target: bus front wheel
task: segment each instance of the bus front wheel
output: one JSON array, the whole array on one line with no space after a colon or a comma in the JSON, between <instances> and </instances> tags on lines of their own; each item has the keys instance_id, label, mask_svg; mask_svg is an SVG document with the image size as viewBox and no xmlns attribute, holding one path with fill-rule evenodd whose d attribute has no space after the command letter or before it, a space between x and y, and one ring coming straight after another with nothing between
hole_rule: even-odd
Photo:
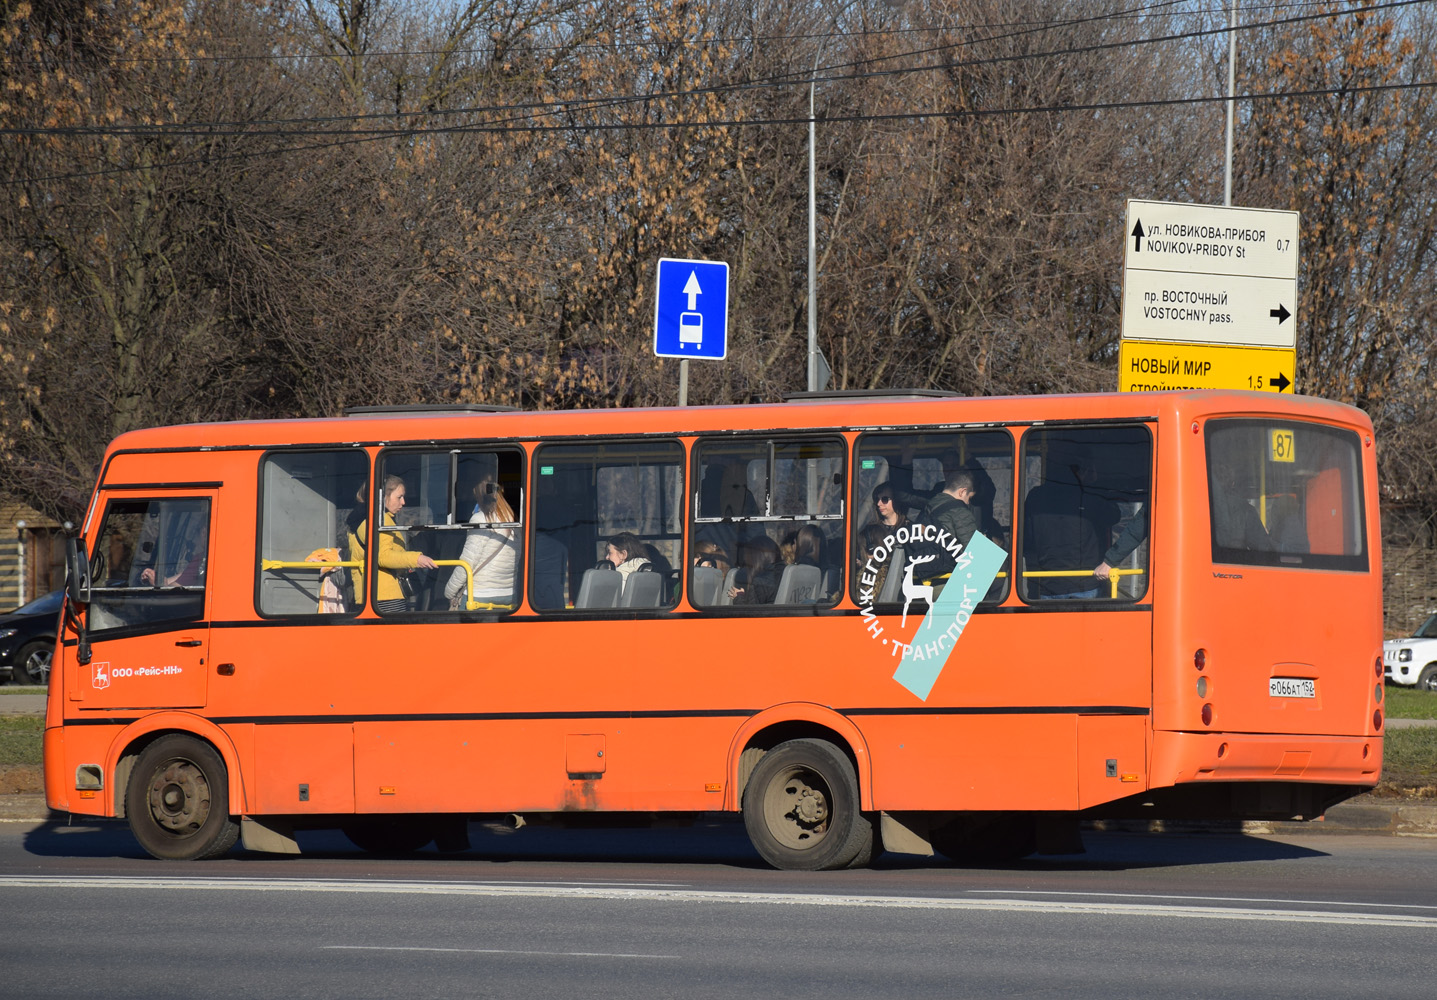
<instances>
[{"instance_id":1,"label":"bus front wheel","mask_svg":"<svg viewBox=\"0 0 1437 1000\"><path fill-rule=\"evenodd\" d=\"M126 793L126 812L132 832L142 847L154 857L165 860L200 860L218 857L228 852L238 839L239 827L228 814L227 770L220 755L208 744L192 736L175 734L161 737L144 750L134 768Z\"/></svg>"},{"instance_id":2,"label":"bus front wheel","mask_svg":"<svg viewBox=\"0 0 1437 1000\"><path fill-rule=\"evenodd\" d=\"M811 871L845 868L873 851L873 823L861 813L858 784L852 762L837 746L822 740L800 739L782 743L764 755L753 771L743 795L742 813L750 840L763 859L778 869Z\"/></svg>"}]
</instances>

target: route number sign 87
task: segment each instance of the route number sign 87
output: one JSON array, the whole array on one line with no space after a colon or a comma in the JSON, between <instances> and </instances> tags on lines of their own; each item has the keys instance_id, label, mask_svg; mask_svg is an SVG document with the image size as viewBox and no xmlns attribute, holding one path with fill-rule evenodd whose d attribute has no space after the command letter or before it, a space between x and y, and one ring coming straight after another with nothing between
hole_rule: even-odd
<instances>
[{"instance_id":1,"label":"route number sign 87","mask_svg":"<svg viewBox=\"0 0 1437 1000\"><path fill-rule=\"evenodd\" d=\"M1276 463L1295 463L1295 446L1293 430L1289 429L1274 428L1270 432L1269 461Z\"/></svg>"}]
</instances>

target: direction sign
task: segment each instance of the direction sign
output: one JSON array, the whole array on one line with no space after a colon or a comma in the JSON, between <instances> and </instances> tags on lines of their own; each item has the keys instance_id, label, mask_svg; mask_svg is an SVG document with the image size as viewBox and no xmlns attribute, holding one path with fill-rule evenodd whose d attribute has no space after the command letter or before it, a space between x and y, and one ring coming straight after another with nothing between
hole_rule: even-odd
<instances>
[{"instance_id":1,"label":"direction sign","mask_svg":"<svg viewBox=\"0 0 1437 1000\"><path fill-rule=\"evenodd\" d=\"M1237 275L1293 280L1298 277L1298 212L1136 200L1128 200L1125 268Z\"/></svg>"},{"instance_id":2,"label":"direction sign","mask_svg":"<svg viewBox=\"0 0 1437 1000\"><path fill-rule=\"evenodd\" d=\"M1295 347L1299 214L1295 212L1129 200L1125 234L1125 259L1122 338L1270 347Z\"/></svg>"},{"instance_id":3,"label":"direction sign","mask_svg":"<svg viewBox=\"0 0 1437 1000\"><path fill-rule=\"evenodd\" d=\"M1157 391L1179 389L1246 389L1276 392L1292 392L1295 379L1295 349L1268 349L1226 346L1144 342L1122 341L1120 350L1119 391Z\"/></svg>"},{"instance_id":4,"label":"direction sign","mask_svg":"<svg viewBox=\"0 0 1437 1000\"><path fill-rule=\"evenodd\" d=\"M1295 300L1296 282L1231 275L1189 274L1160 271L1133 270L1126 273L1123 291L1123 338L1294 348L1296 341Z\"/></svg>"},{"instance_id":5,"label":"direction sign","mask_svg":"<svg viewBox=\"0 0 1437 1000\"><path fill-rule=\"evenodd\" d=\"M721 360L726 357L727 335L728 265L724 262L663 258L659 261L656 287L654 348L656 356Z\"/></svg>"}]
</instances>

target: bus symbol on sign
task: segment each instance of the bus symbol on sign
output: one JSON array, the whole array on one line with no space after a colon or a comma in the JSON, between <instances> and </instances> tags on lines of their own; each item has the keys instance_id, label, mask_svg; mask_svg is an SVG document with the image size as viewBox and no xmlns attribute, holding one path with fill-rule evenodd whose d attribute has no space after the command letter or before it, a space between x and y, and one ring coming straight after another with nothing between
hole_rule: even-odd
<instances>
[{"instance_id":1,"label":"bus symbol on sign","mask_svg":"<svg viewBox=\"0 0 1437 1000\"><path fill-rule=\"evenodd\" d=\"M684 311L680 316L679 331L679 345L693 344L701 347L702 341L703 317L701 313Z\"/></svg>"}]
</instances>

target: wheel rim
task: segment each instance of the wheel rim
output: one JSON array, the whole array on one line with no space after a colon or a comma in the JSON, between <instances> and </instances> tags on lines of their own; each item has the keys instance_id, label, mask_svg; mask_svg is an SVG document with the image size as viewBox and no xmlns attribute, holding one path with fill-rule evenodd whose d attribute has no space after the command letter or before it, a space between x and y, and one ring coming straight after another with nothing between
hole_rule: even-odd
<instances>
[{"instance_id":1,"label":"wheel rim","mask_svg":"<svg viewBox=\"0 0 1437 1000\"><path fill-rule=\"evenodd\" d=\"M156 772L149 786L148 800L152 817L160 828L178 836L190 835L199 830L208 818L210 809L210 785L204 772L192 762L185 760L172 760Z\"/></svg>"},{"instance_id":2,"label":"wheel rim","mask_svg":"<svg viewBox=\"0 0 1437 1000\"><path fill-rule=\"evenodd\" d=\"M764 792L763 813L766 826L775 839L784 846L796 850L812 849L822 842L829 830L832 813L830 804L832 793L823 777L808 767L794 766L777 775Z\"/></svg>"},{"instance_id":3,"label":"wheel rim","mask_svg":"<svg viewBox=\"0 0 1437 1000\"><path fill-rule=\"evenodd\" d=\"M52 655L51 651L37 651L29 656L24 665L24 669L31 681L41 684L47 684L50 671Z\"/></svg>"}]
</instances>

